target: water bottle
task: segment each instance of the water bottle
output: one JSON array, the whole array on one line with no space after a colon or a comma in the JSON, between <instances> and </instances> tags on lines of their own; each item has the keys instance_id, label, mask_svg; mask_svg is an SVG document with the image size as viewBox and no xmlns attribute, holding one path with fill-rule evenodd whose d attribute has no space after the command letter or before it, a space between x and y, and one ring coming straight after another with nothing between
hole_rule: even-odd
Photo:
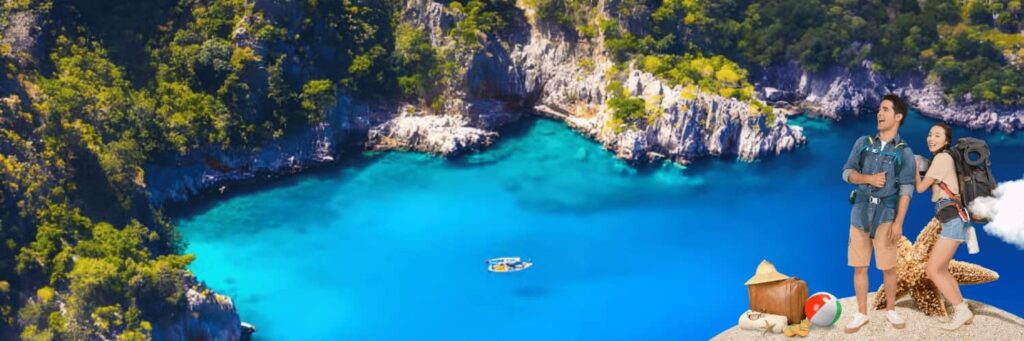
<instances>
[{"instance_id":1,"label":"water bottle","mask_svg":"<svg viewBox=\"0 0 1024 341\"><path fill-rule=\"evenodd\" d=\"M974 226L968 225L966 230L967 234L967 245L969 254L976 254L980 252L980 248L979 247L975 230Z\"/></svg>"}]
</instances>

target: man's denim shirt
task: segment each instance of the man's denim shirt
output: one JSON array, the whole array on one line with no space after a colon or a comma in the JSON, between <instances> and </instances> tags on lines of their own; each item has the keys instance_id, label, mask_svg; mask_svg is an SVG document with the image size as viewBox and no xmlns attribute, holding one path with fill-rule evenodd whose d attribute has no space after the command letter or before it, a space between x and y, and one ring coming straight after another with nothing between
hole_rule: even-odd
<instances>
[{"instance_id":1,"label":"man's denim shirt","mask_svg":"<svg viewBox=\"0 0 1024 341\"><path fill-rule=\"evenodd\" d=\"M896 170L895 157L869 151L863 151L863 166L860 162L864 145L868 143L867 137L861 137L856 141L844 166L842 176L843 180L850 184L849 176L852 170L865 175L870 175L885 171L886 177L885 185L880 189L867 184L859 185L859 188L874 197L883 198L897 193L902 196L911 196L914 190L915 181L914 176L916 160L910 146L902 147L901 169ZM901 140L898 134L894 139L886 144L884 148L885 152L895 153L895 143ZM870 148L881 148L881 140L877 134L874 138L874 143Z\"/></svg>"}]
</instances>

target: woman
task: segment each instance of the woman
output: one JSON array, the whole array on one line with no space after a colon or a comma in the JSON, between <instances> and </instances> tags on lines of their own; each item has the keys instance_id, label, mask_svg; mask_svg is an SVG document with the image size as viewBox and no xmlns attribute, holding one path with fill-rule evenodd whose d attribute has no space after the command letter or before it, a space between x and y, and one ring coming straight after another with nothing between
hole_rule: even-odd
<instances>
[{"instance_id":1,"label":"woman","mask_svg":"<svg viewBox=\"0 0 1024 341\"><path fill-rule=\"evenodd\" d=\"M942 225L941 233L930 254L926 267L926 273L946 299L952 303L955 311L950 322L941 326L947 330L954 330L965 324L971 324L973 315L963 298L956 279L948 272L949 264L960 243L965 242L968 217L965 210L959 205L959 189L954 161L949 149L953 136L951 127L943 123L937 123L931 127L926 140L928 148L934 155L924 177L920 177L920 172L915 173L916 191L920 193L932 188L932 201L935 202L936 217Z\"/></svg>"}]
</instances>

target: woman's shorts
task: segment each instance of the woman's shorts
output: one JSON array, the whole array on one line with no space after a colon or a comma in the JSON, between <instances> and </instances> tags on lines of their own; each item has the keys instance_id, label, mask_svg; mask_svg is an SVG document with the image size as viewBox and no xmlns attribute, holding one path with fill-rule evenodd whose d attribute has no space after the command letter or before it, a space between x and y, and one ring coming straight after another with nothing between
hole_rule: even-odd
<instances>
[{"instance_id":1,"label":"woman's shorts","mask_svg":"<svg viewBox=\"0 0 1024 341\"><path fill-rule=\"evenodd\" d=\"M942 228L940 236L945 238L962 242L966 240L967 232L966 234L967 224L959 217L955 217L957 218L952 219L945 223L941 224Z\"/></svg>"}]
</instances>

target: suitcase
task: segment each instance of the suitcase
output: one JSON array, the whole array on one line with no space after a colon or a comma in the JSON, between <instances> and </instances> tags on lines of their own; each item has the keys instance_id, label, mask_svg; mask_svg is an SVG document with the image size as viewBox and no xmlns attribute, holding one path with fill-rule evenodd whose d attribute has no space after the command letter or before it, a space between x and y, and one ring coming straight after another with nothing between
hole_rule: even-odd
<instances>
[{"instance_id":1,"label":"suitcase","mask_svg":"<svg viewBox=\"0 0 1024 341\"><path fill-rule=\"evenodd\" d=\"M778 281L748 285L748 291L750 310L772 314L786 316L790 324L798 323L804 318L804 305L808 297L808 287L805 281L799 279L794 277Z\"/></svg>"}]
</instances>

